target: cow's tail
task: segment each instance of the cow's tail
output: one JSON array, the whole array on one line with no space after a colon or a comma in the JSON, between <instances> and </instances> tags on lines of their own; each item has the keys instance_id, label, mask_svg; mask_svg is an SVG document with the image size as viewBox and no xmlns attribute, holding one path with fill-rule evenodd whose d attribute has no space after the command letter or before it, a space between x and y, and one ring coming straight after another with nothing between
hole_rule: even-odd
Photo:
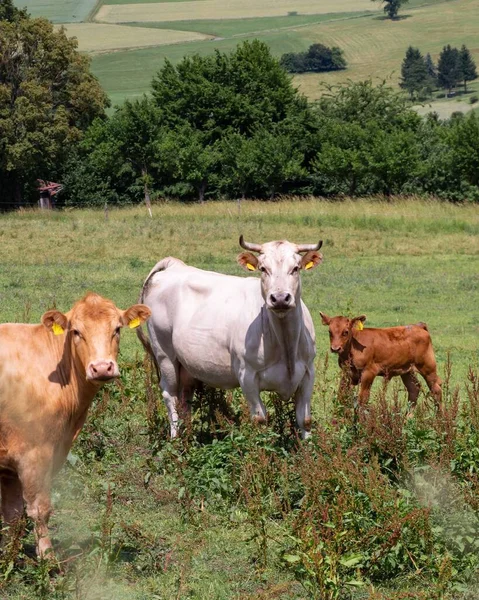
<instances>
[{"instance_id":1,"label":"cow's tail","mask_svg":"<svg viewBox=\"0 0 479 600\"><path fill-rule=\"evenodd\" d=\"M429 330L427 324L424 322L418 322L417 325L418 326L425 330L425 331L429 332Z\"/></svg>"},{"instance_id":2,"label":"cow's tail","mask_svg":"<svg viewBox=\"0 0 479 600\"><path fill-rule=\"evenodd\" d=\"M145 296L150 286L151 280L154 274L163 271L172 266L177 265L185 265L185 263L179 259L170 256L163 259L156 263L156 264L151 270L144 282L139 298L139 303L144 303ZM156 367L158 375L159 377L158 367L154 353L150 342L141 325L135 329L140 341L147 352L152 358Z\"/></svg>"}]
</instances>

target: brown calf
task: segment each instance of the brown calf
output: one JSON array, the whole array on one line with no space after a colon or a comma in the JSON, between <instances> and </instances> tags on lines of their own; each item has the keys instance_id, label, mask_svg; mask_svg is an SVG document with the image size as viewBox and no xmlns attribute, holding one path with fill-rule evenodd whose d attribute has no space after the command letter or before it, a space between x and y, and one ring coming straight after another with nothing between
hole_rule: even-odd
<instances>
[{"instance_id":1,"label":"brown calf","mask_svg":"<svg viewBox=\"0 0 479 600\"><path fill-rule=\"evenodd\" d=\"M25 502L27 515L33 520L38 554L42 557L53 548L48 533L48 522L51 510L50 495L52 479L64 463L73 442L79 434L94 396L104 383L120 376L116 360L119 347L120 329L126 325L137 327L150 316L150 309L146 305L137 304L124 311L117 308L114 303L90 292L66 314L52 309L42 316L41 325L15 324L0 324L0 465L1 509L4 525L10 526L22 516Z\"/></svg>"},{"instance_id":2,"label":"brown calf","mask_svg":"<svg viewBox=\"0 0 479 600\"><path fill-rule=\"evenodd\" d=\"M342 388L360 384L359 399L361 403L366 402L369 397L371 386L376 376L382 376L388 379L395 376L400 376L408 392L408 399L411 407L415 407L420 388L415 372L419 372L424 378L437 404L442 401L441 381L437 374L434 352L430 336L426 324L420 323L416 325L400 326L385 328L362 328L362 324L367 318L363 315L350 319L343 316L330 317L320 312L322 323L329 327L330 345L331 352L338 354L338 363L343 372L340 386Z\"/></svg>"}]
</instances>

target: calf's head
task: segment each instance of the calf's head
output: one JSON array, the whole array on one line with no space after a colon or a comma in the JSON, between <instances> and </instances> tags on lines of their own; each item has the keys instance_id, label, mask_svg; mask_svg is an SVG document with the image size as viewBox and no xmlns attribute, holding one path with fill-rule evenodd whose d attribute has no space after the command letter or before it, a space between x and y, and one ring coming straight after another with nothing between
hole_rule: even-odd
<instances>
[{"instance_id":1,"label":"calf's head","mask_svg":"<svg viewBox=\"0 0 479 600\"><path fill-rule=\"evenodd\" d=\"M352 338L354 330L361 328L366 319L365 314L351 319L343 316L328 317L325 313L320 312L322 324L329 327L330 347L331 352L340 354L345 350Z\"/></svg>"},{"instance_id":2,"label":"calf's head","mask_svg":"<svg viewBox=\"0 0 479 600\"><path fill-rule=\"evenodd\" d=\"M118 377L119 371L117 361L121 327L128 326L135 329L151 315L151 311L146 305L136 304L125 310L118 309L113 302L93 293L88 293L83 299L77 302L69 312L65 314L56 310L50 310L43 315L41 320L44 326L55 335L67 335L66 343L69 343L75 360L80 368L84 370L86 379L94 383L100 384Z\"/></svg>"},{"instance_id":3,"label":"calf's head","mask_svg":"<svg viewBox=\"0 0 479 600\"><path fill-rule=\"evenodd\" d=\"M316 267L322 260L322 256L318 251L322 245L322 240L316 244L294 244L287 241L275 241L263 244L257 244L245 242L241 234L239 243L247 252L240 253L237 259L239 264L248 271L261 271L261 289L267 308L282 318L288 311L296 307L301 295L300 271Z\"/></svg>"}]
</instances>

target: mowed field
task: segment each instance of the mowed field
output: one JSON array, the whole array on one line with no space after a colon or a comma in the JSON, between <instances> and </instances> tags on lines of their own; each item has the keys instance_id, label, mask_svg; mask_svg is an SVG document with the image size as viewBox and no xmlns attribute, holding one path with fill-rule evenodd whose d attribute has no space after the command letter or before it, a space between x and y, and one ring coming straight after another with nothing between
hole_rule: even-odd
<instances>
[{"instance_id":1,"label":"mowed field","mask_svg":"<svg viewBox=\"0 0 479 600\"><path fill-rule=\"evenodd\" d=\"M20 8L27 7L29 13L34 17L45 17L55 23L83 22L87 20L94 11L98 4L98 0L14 0L14 4Z\"/></svg>"},{"instance_id":2,"label":"mowed field","mask_svg":"<svg viewBox=\"0 0 479 600\"><path fill-rule=\"evenodd\" d=\"M102 211L78 210L51 213L30 211L0 215L3 264L0 273L0 320L37 322L44 311L53 306L65 311L89 289L110 297L123 309L137 301L142 282L157 259L172 254L197 267L248 277L236 263L239 233L254 242L283 238L307 243L323 239L324 264L302 276L303 296L312 313L317 333L317 381L312 403L315 431L331 420L331 401L338 384L338 367L329 354L327 330L320 325L319 310L331 314L367 314L367 326L382 326L427 320L436 351L440 376L444 376L448 354L452 361L451 386L459 386L463 398L468 366L478 369L479 237L479 207L417 201L380 202L375 200L337 203L312 200L275 203L243 202L240 211L235 203L209 203L204 206L177 204L155 205L151 220L142 206L111 211L107 222ZM182 486L185 462L198 447L195 441L171 444L166 437L165 411L155 382L148 393L148 365L134 331L123 331L120 356L121 382L107 386L91 410L86 425L54 485L52 527L54 543L63 571L53 578L31 558L31 532L17 564L3 564L0 597L12 600L169 600L180 597L201 600L303 600L312 597L280 562L280 550L287 546L286 525L278 518L266 519L268 564L259 564L253 519L242 505L221 511L221 500L203 504L201 489L192 499ZM389 582L412 598L438 598L414 594L414 586L421 583L422 574L412 572L405 581ZM202 462L193 467L212 477L223 476L221 469ZM360 600L379 597L363 587L349 592L348 598ZM207 456L224 446L202 442ZM242 425L235 443L254 433ZM381 385L375 385L372 403Z\"/></svg>"}]
</instances>

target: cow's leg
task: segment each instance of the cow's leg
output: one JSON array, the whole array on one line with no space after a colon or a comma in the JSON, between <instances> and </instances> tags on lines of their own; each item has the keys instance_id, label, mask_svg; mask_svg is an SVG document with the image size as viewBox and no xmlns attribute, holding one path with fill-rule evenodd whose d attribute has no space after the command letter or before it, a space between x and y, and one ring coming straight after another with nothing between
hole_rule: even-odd
<instances>
[{"instance_id":1,"label":"cow's leg","mask_svg":"<svg viewBox=\"0 0 479 600\"><path fill-rule=\"evenodd\" d=\"M257 379L257 374L254 372L248 373L243 373L243 376L239 378L240 385L248 404L251 417L254 422L260 424L266 423L267 418L265 407L260 395L260 391Z\"/></svg>"},{"instance_id":2,"label":"cow's leg","mask_svg":"<svg viewBox=\"0 0 479 600\"><path fill-rule=\"evenodd\" d=\"M48 523L51 512L51 505L50 496L52 475L50 468L46 469L41 469L40 467L43 457L38 457L38 462L32 462L31 466L19 474L23 489L23 496L25 501L27 516L33 520L36 543L37 555L41 558L46 558L48 554L53 555L52 543L49 536L48 529ZM53 461L49 460L47 464L51 465Z\"/></svg>"},{"instance_id":3,"label":"cow's leg","mask_svg":"<svg viewBox=\"0 0 479 600\"><path fill-rule=\"evenodd\" d=\"M440 406L442 402L442 382L437 373L436 369L436 365L434 363L434 367L429 367L426 365L421 366L418 370L424 378L433 397L437 406Z\"/></svg>"},{"instance_id":4,"label":"cow's leg","mask_svg":"<svg viewBox=\"0 0 479 600\"><path fill-rule=\"evenodd\" d=\"M168 359L163 359L158 366L161 374L160 385L162 391L162 395L167 409L170 426L170 435L172 439L178 436L178 397L179 379L178 375L179 365L176 365Z\"/></svg>"},{"instance_id":5,"label":"cow's leg","mask_svg":"<svg viewBox=\"0 0 479 600\"><path fill-rule=\"evenodd\" d=\"M420 385L414 373L406 373L400 376L407 390L408 394L408 401L411 408L413 411L415 408L417 403L417 399L420 391Z\"/></svg>"},{"instance_id":6,"label":"cow's leg","mask_svg":"<svg viewBox=\"0 0 479 600\"><path fill-rule=\"evenodd\" d=\"M376 372L369 370L364 370L361 375L360 384L359 400L361 405L363 405L367 403L369 399L371 387L374 380L376 376Z\"/></svg>"},{"instance_id":7,"label":"cow's leg","mask_svg":"<svg viewBox=\"0 0 479 600\"><path fill-rule=\"evenodd\" d=\"M11 538L10 534L15 535L15 526L23 516L24 512L24 507L22 489L20 481L15 475L10 476L4 476L0 478L1 490L1 507L5 536L2 540L2 548Z\"/></svg>"},{"instance_id":8,"label":"cow's leg","mask_svg":"<svg viewBox=\"0 0 479 600\"><path fill-rule=\"evenodd\" d=\"M314 383L314 367L310 368L312 369L307 371L294 396L296 415L297 424L303 439L307 439L311 434L311 399Z\"/></svg>"}]
</instances>

